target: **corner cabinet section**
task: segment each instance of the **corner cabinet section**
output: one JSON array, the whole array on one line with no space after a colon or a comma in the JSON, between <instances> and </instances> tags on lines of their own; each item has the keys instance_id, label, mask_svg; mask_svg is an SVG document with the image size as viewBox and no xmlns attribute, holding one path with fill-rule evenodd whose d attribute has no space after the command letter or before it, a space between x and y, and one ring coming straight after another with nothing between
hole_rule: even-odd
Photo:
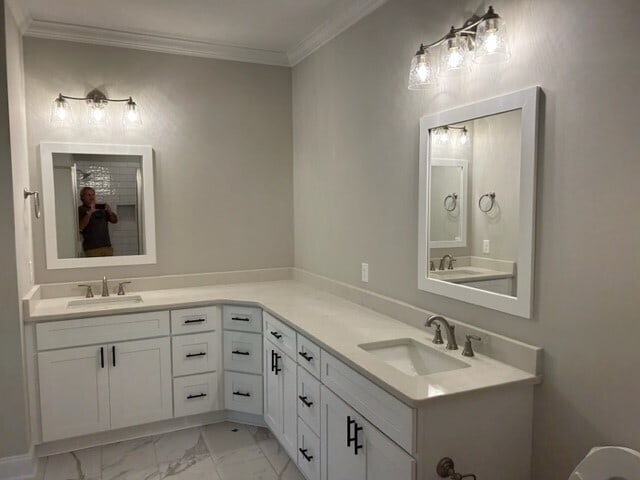
<instances>
[{"instance_id":1,"label":"corner cabinet section","mask_svg":"<svg viewBox=\"0 0 640 480\"><path fill-rule=\"evenodd\" d=\"M42 433L42 441L49 441L171 418L173 413L171 389L171 366L168 311L53 322L37 325L38 361ZM158 337L138 341L139 337Z\"/></svg>"}]
</instances>

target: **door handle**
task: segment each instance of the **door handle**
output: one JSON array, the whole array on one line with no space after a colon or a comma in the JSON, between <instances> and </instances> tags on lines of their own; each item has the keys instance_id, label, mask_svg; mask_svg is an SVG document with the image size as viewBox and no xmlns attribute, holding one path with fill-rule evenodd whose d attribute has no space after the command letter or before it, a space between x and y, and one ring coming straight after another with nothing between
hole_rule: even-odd
<instances>
[{"instance_id":1,"label":"door handle","mask_svg":"<svg viewBox=\"0 0 640 480\"><path fill-rule=\"evenodd\" d=\"M310 462L312 461L314 457L310 455L307 454L308 449L306 449L300 448L299 451L308 462Z\"/></svg>"},{"instance_id":2,"label":"door handle","mask_svg":"<svg viewBox=\"0 0 640 480\"><path fill-rule=\"evenodd\" d=\"M113 367L116 367L116 350L115 346L116 345L112 346L112 363Z\"/></svg>"},{"instance_id":3,"label":"door handle","mask_svg":"<svg viewBox=\"0 0 640 480\"><path fill-rule=\"evenodd\" d=\"M314 402L308 401L308 396L304 396L300 395L298 398L300 399L305 406L310 407L314 404L312 403Z\"/></svg>"},{"instance_id":4,"label":"door handle","mask_svg":"<svg viewBox=\"0 0 640 480\"><path fill-rule=\"evenodd\" d=\"M280 355L277 353L275 353L275 371L274 369L275 375L278 375L279 372L282 371L282 368L279 368L278 363L278 362L282 357L282 355Z\"/></svg>"},{"instance_id":5,"label":"door handle","mask_svg":"<svg viewBox=\"0 0 640 480\"><path fill-rule=\"evenodd\" d=\"M313 357L306 352L301 351L297 353L308 362L312 361Z\"/></svg>"},{"instance_id":6,"label":"door handle","mask_svg":"<svg viewBox=\"0 0 640 480\"><path fill-rule=\"evenodd\" d=\"M104 355L104 347L100 347L100 356L101 368L103 369L105 368Z\"/></svg>"},{"instance_id":7,"label":"door handle","mask_svg":"<svg viewBox=\"0 0 640 480\"><path fill-rule=\"evenodd\" d=\"M354 455L358 455L358 450L363 449L363 445L358 445L358 433L363 430L363 427L359 426L355 420L350 417L352 416L347 416L347 447L350 447L353 441L354 447ZM351 435L351 428L352 424L354 426L353 437Z\"/></svg>"}]
</instances>

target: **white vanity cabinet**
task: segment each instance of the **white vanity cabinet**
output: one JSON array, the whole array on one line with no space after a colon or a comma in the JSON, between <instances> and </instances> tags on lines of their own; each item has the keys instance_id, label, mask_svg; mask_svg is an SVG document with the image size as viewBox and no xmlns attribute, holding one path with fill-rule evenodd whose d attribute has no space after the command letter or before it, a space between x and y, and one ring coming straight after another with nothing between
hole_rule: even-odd
<instances>
[{"instance_id":1,"label":"white vanity cabinet","mask_svg":"<svg viewBox=\"0 0 640 480\"><path fill-rule=\"evenodd\" d=\"M297 458L297 393L296 363L293 359L269 340L265 338L264 345L264 363L265 367L264 380L264 419L274 435L281 443L291 458Z\"/></svg>"},{"instance_id":2,"label":"white vanity cabinet","mask_svg":"<svg viewBox=\"0 0 640 480\"><path fill-rule=\"evenodd\" d=\"M36 329L38 348L37 358L39 377L42 436L43 442L171 418L173 413L171 387L171 360L168 311L147 313L64 321L39 324ZM159 338L137 339L135 338L160 336ZM119 341L126 338L131 341Z\"/></svg>"},{"instance_id":3,"label":"white vanity cabinet","mask_svg":"<svg viewBox=\"0 0 640 480\"><path fill-rule=\"evenodd\" d=\"M322 409L321 442L322 460L321 471L323 480L413 480L415 476L415 460L398 446L382 434L370 423L327 388L322 385L321 400Z\"/></svg>"}]
</instances>

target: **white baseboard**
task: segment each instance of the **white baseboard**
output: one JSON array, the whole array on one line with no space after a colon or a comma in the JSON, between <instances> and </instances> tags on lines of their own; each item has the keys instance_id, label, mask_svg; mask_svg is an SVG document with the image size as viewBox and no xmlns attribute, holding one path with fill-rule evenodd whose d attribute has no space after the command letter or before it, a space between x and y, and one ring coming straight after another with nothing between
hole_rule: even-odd
<instances>
[{"instance_id":1,"label":"white baseboard","mask_svg":"<svg viewBox=\"0 0 640 480\"><path fill-rule=\"evenodd\" d=\"M36 477L37 469L37 464L31 451L29 453L22 455L0 458L0 480L31 480Z\"/></svg>"}]
</instances>

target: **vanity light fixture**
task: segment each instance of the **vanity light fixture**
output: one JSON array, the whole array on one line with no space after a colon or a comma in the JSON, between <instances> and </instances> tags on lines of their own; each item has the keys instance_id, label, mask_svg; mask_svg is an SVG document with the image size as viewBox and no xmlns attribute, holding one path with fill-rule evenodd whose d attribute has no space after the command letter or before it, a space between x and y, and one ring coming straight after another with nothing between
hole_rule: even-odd
<instances>
[{"instance_id":1,"label":"vanity light fixture","mask_svg":"<svg viewBox=\"0 0 640 480\"><path fill-rule=\"evenodd\" d=\"M439 127L434 130L434 139L437 144L447 144L452 141L460 145L467 145L470 141L467 128L463 125L462 127L450 125L444 125L446 126Z\"/></svg>"},{"instance_id":2,"label":"vanity light fixture","mask_svg":"<svg viewBox=\"0 0 640 480\"><path fill-rule=\"evenodd\" d=\"M421 44L411 62L408 89L413 90L423 89L436 84L439 77L454 75L466 72L470 69L470 59L475 63L491 63L505 61L511 56L506 38L505 22L494 10L490 5L487 11L481 18L473 14L462 26L457 28L452 26L449 32L438 40L428 44Z\"/></svg>"},{"instance_id":3,"label":"vanity light fixture","mask_svg":"<svg viewBox=\"0 0 640 480\"><path fill-rule=\"evenodd\" d=\"M125 107L123 115L123 123L126 128L140 126L142 122L139 110L136 104L131 97L123 99L114 99L108 98L100 91L96 89L91 92L84 97L76 97L64 95L61 92L53 102L51 116L51 124L58 126L70 126L73 122L73 116L69 100L85 101L88 109L88 124L98 127L107 125L109 122L109 114L107 106L110 102L125 102Z\"/></svg>"}]
</instances>

